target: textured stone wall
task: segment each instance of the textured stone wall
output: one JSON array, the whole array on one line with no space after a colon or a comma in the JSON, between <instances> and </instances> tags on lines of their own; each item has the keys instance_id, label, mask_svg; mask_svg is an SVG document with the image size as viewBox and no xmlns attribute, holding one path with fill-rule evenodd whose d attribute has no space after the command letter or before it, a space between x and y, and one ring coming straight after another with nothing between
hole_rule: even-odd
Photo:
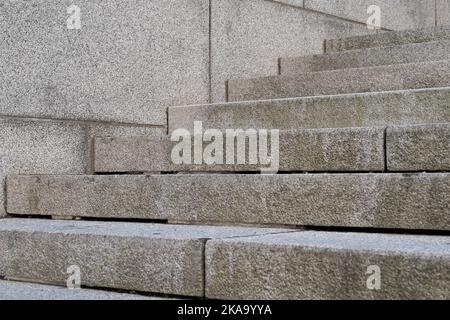
<instances>
[{"instance_id":1,"label":"textured stone wall","mask_svg":"<svg viewBox=\"0 0 450 320\"><path fill-rule=\"evenodd\" d=\"M450 0L436 0L436 24L439 25L450 25Z\"/></svg>"},{"instance_id":2,"label":"textured stone wall","mask_svg":"<svg viewBox=\"0 0 450 320\"><path fill-rule=\"evenodd\" d=\"M435 26L435 0L339 0L335 1L323 0L304 0L304 8L318 11L356 21L366 23L370 14L367 14L367 8L372 5L376 5L380 7L381 11L381 26L387 29L398 30L431 27Z\"/></svg>"},{"instance_id":3,"label":"textured stone wall","mask_svg":"<svg viewBox=\"0 0 450 320\"><path fill-rule=\"evenodd\" d=\"M64 118L165 126L167 106L223 101L225 97L225 80L232 78L275 74L277 70L277 57L284 56L312 54L320 52L324 38L342 37L369 32L364 24L367 18L367 8L371 3L381 6L383 27L390 29L402 29L433 26L437 17L443 24L447 10L439 10L440 15L435 17L436 7L448 9L448 0L342 0L338 1L316 0L102 0L0 0L0 70L0 114L12 116L16 115L45 118ZM80 8L80 30L67 29L67 20L71 15L66 10L74 4Z\"/></svg>"},{"instance_id":4,"label":"textured stone wall","mask_svg":"<svg viewBox=\"0 0 450 320\"><path fill-rule=\"evenodd\" d=\"M45 0L0 0L0 27L1 33L0 50L2 57L0 61L0 110L3 114L48 117L68 117L86 120L92 119L105 121L160 125L165 125L165 108L170 105L208 102L208 22L209 0ZM74 3L80 8L81 29L68 29L67 21L71 16L66 10Z\"/></svg>"}]
</instances>

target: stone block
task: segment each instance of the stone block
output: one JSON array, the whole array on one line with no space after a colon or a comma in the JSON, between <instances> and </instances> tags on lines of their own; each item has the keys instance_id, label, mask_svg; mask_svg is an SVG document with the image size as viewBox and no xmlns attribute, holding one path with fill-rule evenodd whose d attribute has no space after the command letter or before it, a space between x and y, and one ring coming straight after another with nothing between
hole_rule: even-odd
<instances>
[{"instance_id":1,"label":"stone block","mask_svg":"<svg viewBox=\"0 0 450 320\"><path fill-rule=\"evenodd\" d=\"M66 270L71 266L76 266L79 273L82 286L168 294L173 295L202 297L204 293L204 246L207 239L257 235L284 231L275 229L269 229L193 226L81 221L73 222L30 219L5 219L0 222L0 274L9 279L16 279L51 284L65 285L70 275Z\"/></svg>"},{"instance_id":2,"label":"stone block","mask_svg":"<svg viewBox=\"0 0 450 320\"><path fill-rule=\"evenodd\" d=\"M388 170L393 171L450 171L450 124L431 124L429 125L392 127L388 128L386 136L387 164Z\"/></svg>"},{"instance_id":3,"label":"stone block","mask_svg":"<svg viewBox=\"0 0 450 320\"><path fill-rule=\"evenodd\" d=\"M223 174L196 174L132 176L18 176L8 177L8 213L19 215L34 215L38 216L65 215L79 217L131 219L152 219L173 221L234 223L266 225L286 225L426 230L450 230L450 173L410 174L375 174L283 174L275 175Z\"/></svg>"},{"instance_id":4,"label":"stone block","mask_svg":"<svg viewBox=\"0 0 450 320\"><path fill-rule=\"evenodd\" d=\"M207 242L206 253L206 297L213 299L253 299L258 300L287 299L372 299L377 300L388 299L438 299L447 300L450 296L450 249L447 236L428 236L321 232L295 232L237 239L215 240Z\"/></svg>"}]
</instances>

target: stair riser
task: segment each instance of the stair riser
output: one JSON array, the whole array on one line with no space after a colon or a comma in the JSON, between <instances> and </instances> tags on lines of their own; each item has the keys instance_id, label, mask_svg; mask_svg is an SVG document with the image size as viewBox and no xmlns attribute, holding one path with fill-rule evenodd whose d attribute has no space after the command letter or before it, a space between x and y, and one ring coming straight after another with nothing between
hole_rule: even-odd
<instances>
[{"instance_id":1,"label":"stair riser","mask_svg":"<svg viewBox=\"0 0 450 320\"><path fill-rule=\"evenodd\" d=\"M450 171L450 125L443 124L441 125L429 125L389 128L386 135L387 140L386 144L387 154L387 168L391 171Z\"/></svg>"},{"instance_id":2,"label":"stair riser","mask_svg":"<svg viewBox=\"0 0 450 320\"><path fill-rule=\"evenodd\" d=\"M0 234L0 248L5 249L8 243L16 243L0 263L0 271L2 275L12 279L23 279L45 283L64 285L68 279L67 268L73 264L81 267L83 284L87 286L165 293L193 296L202 296L202 274L200 269L192 273L189 279L182 280L187 269L201 265L203 245L201 241L194 243L182 242L174 243L170 241L144 241L138 238L122 238L95 236L72 236L60 234L46 234L28 233L20 234L7 232ZM182 252L178 257L168 254L169 251ZM174 262L180 264L181 268L176 268ZM27 258L21 260L21 255Z\"/></svg>"},{"instance_id":3,"label":"stair riser","mask_svg":"<svg viewBox=\"0 0 450 320\"><path fill-rule=\"evenodd\" d=\"M284 58L280 59L280 71L282 75L295 75L300 73L353 68L369 67L374 66L402 64L408 63L434 61L450 59L450 41L444 41L440 42L434 42L417 44L413 44L395 47L376 48L353 51L347 51L339 53L292 58Z\"/></svg>"},{"instance_id":4,"label":"stair riser","mask_svg":"<svg viewBox=\"0 0 450 320\"><path fill-rule=\"evenodd\" d=\"M262 175L227 175L168 175L134 176L20 176L8 178L8 213L19 215L64 215L78 217L156 219L169 220L175 222L208 222L279 225L301 225L347 227L442 230L450 230L450 174L331 174L311 175L299 174L266 176Z\"/></svg>"},{"instance_id":5,"label":"stair riser","mask_svg":"<svg viewBox=\"0 0 450 320\"><path fill-rule=\"evenodd\" d=\"M440 87L450 86L450 61L431 62L353 69L340 70L301 74L296 76L276 76L246 80L229 80L228 85L228 101L245 101L323 95L329 95L350 93L371 92Z\"/></svg>"},{"instance_id":6,"label":"stair riser","mask_svg":"<svg viewBox=\"0 0 450 320\"><path fill-rule=\"evenodd\" d=\"M158 139L141 137L119 138L114 139L106 138L98 138L95 142L95 172L239 172L260 171L264 168L270 168L274 171L289 172L344 172L384 171L384 128L355 128L353 129L333 129L313 130L281 131L276 139L269 134L267 141L271 164L267 165L261 162L257 152L250 152L248 142L244 148L236 149L246 156L246 164L238 164L235 151L233 164L226 165L227 153L227 147L233 140L224 138L223 147L218 149L223 153L222 161L223 165L212 164L194 165L194 142L191 143L191 149L190 165L176 165L171 157L172 151L178 142L171 142L169 137ZM250 165L248 159L250 153L257 155L258 165ZM205 142L203 147L198 148L202 154L209 142ZM187 141L193 140L190 136L186 136ZM264 143L258 139L257 144ZM207 158L205 153L203 160ZM234 142L235 147L238 142Z\"/></svg>"},{"instance_id":7,"label":"stair riser","mask_svg":"<svg viewBox=\"0 0 450 320\"><path fill-rule=\"evenodd\" d=\"M330 129L326 130L301 130L289 132L281 132L279 140L279 154L271 167L280 172L367 172L386 171L390 172L443 171L450 171L450 124L433 124L431 125L403 126L383 128ZM97 138L95 144L95 168L98 173L150 172L238 172L259 171L266 166L234 165L174 165L171 158L171 151L174 144L168 139L153 139L149 137L124 137L122 138ZM280 163L279 167L274 166L274 163ZM273 144L269 143L269 151Z\"/></svg>"}]
</instances>

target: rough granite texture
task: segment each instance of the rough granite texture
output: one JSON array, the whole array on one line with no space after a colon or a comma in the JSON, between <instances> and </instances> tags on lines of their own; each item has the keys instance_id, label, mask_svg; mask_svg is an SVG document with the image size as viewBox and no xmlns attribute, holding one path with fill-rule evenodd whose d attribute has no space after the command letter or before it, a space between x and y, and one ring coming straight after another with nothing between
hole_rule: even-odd
<instances>
[{"instance_id":1,"label":"rough granite texture","mask_svg":"<svg viewBox=\"0 0 450 320\"><path fill-rule=\"evenodd\" d=\"M317 232L297 232L292 233L244 238L208 241L206 248L206 297L217 299L396 299L450 299L450 246L448 237L375 234ZM366 274L369 266L379 266L381 273L381 290L368 290L367 281L372 273Z\"/></svg>"},{"instance_id":2,"label":"rough granite texture","mask_svg":"<svg viewBox=\"0 0 450 320\"><path fill-rule=\"evenodd\" d=\"M450 25L450 0L436 0L436 23L438 26L449 25Z\"/></svg>"},{"instance_id":3,"label":"rough granite texture","mask_svg":"<svg viewBox=\"0 0 450 320\"><path fill-rule=\"evenodd\" d=\"M450 173L436 174L289 174L273 175L217 174L126 176L20 176L8 177L7 185L8 195L8 213L22 215L59 215L80 217L158 219L175 221L295 225L441 230L450 230Z\"/></svg>"},{"instance_id":4,"label":"rough granite texture","mask_svg":"<svg viewBox=\"0 0 450 320\"><path fill-rule=\"evenodd\" d=\"M337 172L346 171L350 172L379 171L384 171L384 128L373 128L318 129L283 131L279 132L279 171ZM171 142L168 136L159 138L139 137L105 138L96 138L95 143L95 172L156 172L199 171L203 172L226 171L258 171L268 165L252 165L248 164L242 165L227 165L225 160L227 155L226 148L227 138L223 138L223 165L175 165L171 158L172 147L178 142ZM267 150L271 150L270 136ZM249 148L246 144L246 154L248 158ZM204 147L209 144L204 142ZM194 149L190 153L194 155Z\"/></svg>"},{"instance_id":5,"label":"rough granite texture","mask_svg":"<svg viewBox=\"0 0 450 320\"><path fill-rule=\"evenodd\" d=\"M336 128L418 124L450 122L450 88L439 88L437 89L427 89L341 95L246 102L178 107L169 107L169 132L182 128L192 130L194 121L201 121L204 129L211 128L219 129L234 128L296 129L305 128Z\"/></svg>"},{"instance_id":6,"label":"rough granite texture","mask_svg":"<svg viewBox=\"0 0 450 320\"><path fill-rule=\"evenodd\" d=\"M271 1L251 0L211 0L211 102L226 102L226 80L247 77L267 76L278 74L278 58L284 56L317 54L323 52L323 43L324 39L340 38L355 35L360 35L373 33L364 25L296 7L286 5Z\"/></svg>"},{"instance_id":7,"label":"rough granite texture","mask_svg":"<svg viewBox=\"0 0 450 320\"><path fill-rule=\"evenodd\" d=\"M92 138L96 136L119 136L140 135L157 136L162 134L164 129L139 126L110 124L91 122L85 122L16 118L0 118L0 174L0 217L4 216L6 212L4 201L6 197L4 189L5 177L12 174L83 174L93 172L92 154Z\"/></svg>"},{"instance_id":8,"label":"rough granite texture","mask_svg":"<svg viewBox=\"0 0 450 320\"><path fill-rule=\"evenodd\" d=\"M79 266L81 273L81 286L111 288L185 296L203 296L204 284L204 248L206 239L259 235L285 231L277 229L268 229L170 225L109 222L63 221L28 219L5 219L0 222L0 275L8 279L65 285L68 278L67 268L72 265Z\"/></svg>"},{"instance_id":9,"label":"rough granite texture","mask_svg":"<svg viewBox=\"0 0 450 320\"><path fill-rule=\"evenodd\" d=\"M450 171L450 124L432 124L428 125L388 128L386 136L387 162L388 169L394 171Z\"/></svg>"},{"instance_id":10,"label":"rough granite texture","mask_svg":"<svg viewBox=\"0 0 450 320\"><path fill-rule=\"evenodd\" d=\"M304 4L305 0L270 0L274 2L282 3L294 6L300 7L300 8L304 7Z\"/></svg>"},{"instance_id":11,"label":"rough granite texture","mask_svg":"<svg viewBox=\"0 0 450 320\"><path fill-rule=\"evenodd\" d=\"M340 0L336 1L322 0L307 0L305 3L305 8L315 10L334 15L366 24L370 14L366 13L370 5L376 5L380 7L381 11L381 27L389 29L398 30L422 28L435 26L435 1L429 0Z\"/></svg>"},{"instance_id":12,"label":"rough granite texture","mask_svg":"<svg viewBox=\"0 0 450 320\"><path fill-rule=\"evenodd\" d=\"M64 287L51 286L47 285L10 281L0 281L0 300L161 300L161 298L157 298L140 295L122 293L118 293L91 289L68 289Z\"/></svg>"},{"instance_id":13,"label":"rough granite texture","mask_svg":"<svg viewBox=\"0 0 450 320\"><path fill-rule=\"evenodd\" d=\"M114 122L164 125L166 121L165 107L178 104L207 103L209 99L209 0L79 0L75 2L71 0L0 0L0 29L3 33L0 37L0 113L4 115L18 115L32 117L68 118L79 120L96 120ZM70 16L66 11L74 3L81 9L81 30L67 29L67 21Z\"/></svg>"},{"instance_id":14,"label":"rough granite texture","mask_svg":"<svg viewBox=\"0 0 450 320\"><path fill-rule=\"evenodd\" d=\"M282 75L294 75L299 73L341 69L400 64L416 62L421 62L443 60L450 59L450 41L435 41L431 42L407 44L399 46L389 47L384 47L347 51L317 55L301 57L280 58L280 71Z\"/></svg>"},{"instance_id":15,"label":"rough granite texture","mask_svg":"<svg viewBox=\"0 0 450 320\"><path fill-rule=\"evenodd\" d=\"M327 53L350 50L388 46L392 46L401 45L409 43L416 43L443 40L450 40L450 26L442 26L431 28L381 33L375 35L348 37L349 38L339 39L325 40L325 49Z\"/></svg>"},{"instance_id":16,"label":"rough granite texture","mask_svg":"<svg viewBox=\"0 0 450 320\"><path fill-rule=\"evenodd\" d=\"M228 85L228 101L241 101L271 99L309 96L367 92L441 87L450 86L450 59L441 61L416 63L338 70L306 73L293 76L276 76L244 80L229 80Z\"/></svg>"}]
</instances>

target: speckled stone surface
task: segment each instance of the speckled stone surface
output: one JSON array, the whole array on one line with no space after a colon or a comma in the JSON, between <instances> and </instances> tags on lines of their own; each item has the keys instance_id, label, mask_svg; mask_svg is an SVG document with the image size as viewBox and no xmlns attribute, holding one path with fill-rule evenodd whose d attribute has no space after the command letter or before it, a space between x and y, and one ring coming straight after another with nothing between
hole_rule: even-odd
<instances>
[{"instance_id":1,"label":"speckled stone surface","mask_svg":"<svg viewBox=\"0 0 450 320\"><path fill-rule=\"evenodd\" d=\"M450 238L442 236L424 236L321 232L296 232L284 234L259 236L240 239L214 240L207 243L206 252L206 294L207 298L230 299L390 299L450 299ZM379 290L369 290L368 280L379 271L380 282ZM371 271L370 266L378 267L378 271Z\"/></svg>"},{"instance_id":2,"label":"speckled stone surface","mask_svg":"<svg viewBox=\"0 0 450 320\"><path fill-rule=\"evenodd\" d=\"M439 26L446 26L450 25L450 1L448 0L436 0L436 24Z\"/></svg>"},{"instance_id":3,"label":"speckled stone surface","mask_svg":"<svg viewBox=\"0 0 450 320\"><path fill-rule=\"evenodd\" d=\"M89 122L63 121L19 118L0 118L0 142L1 146L0 153L0 184L4 186L6 175L17 174L84 174L93 172L93 166L91 153L92 149L92 138L96 136L107 136L136 135L159 136L164 130L159 128L139 127ZM6 197L4 187L0 191L0 217L6 214L4 201Z\"/></svg>"},{"instance_id":4,"label":"speckled stone surface","mask_svg":"<svg viewBox=\"0 0 450 320\"><path fill-rule=\"evenodd\" d=\"M329 70L385 65L390 65L417 62L435 61L439 60L450 59L450 41L434 41L430 42L407 44L399 46L374 48L358 50L354 50L310 56L284 58L280 59L280 72L284 75L293 75L304 72L309 72Z\"/></svg>"},{"instance_id":5,"label":"speckled stone surface","mask_svg":"<svg viewBox=\"0 0 450 320\"><path fill-rule=\"evenodd\" d=\"M141 295L111 292L91 289L68 289L64 287L51 286L47 285L12 281L0 281L0 300L159 300L162 298L155 298Z\"/></svg>"},{"instance_id":6,"label":"speckled stone surface","mask_svg":"<svg viewBox=\"0 0 450 320\"><path fill-rule=\"evenodd\" d=\"M225 129L230 128L281 129L321 128L371 127L376 126L419 124L450 122L450 110L448 106L450 99L450 88L412 90L327 96L231 103L221 104L173 107L169 108L169 131L171 132L179 128L184 128L192 131L194 121L201 121L203 128Z\"/></svg>"},{"instance_id":7,"label":"speckled stone surface","mask_svg":"<svg viewBox=\"0 0 450 320\"><path fill-rule=\"evenodd\" d=\"M381 27L392 30L399 30L423 28L435 26L435 1L411 0L341 0L337 1L321 0L309 0L305 2L305 8L319 11L366 24L370 14L366 13L370 5L376 5L380 7L381 11Z\"/></svg>"},{"instance_id":8,"label":"speckled stone surface","mask_svg":"<svg viewBox=\"0 0 450 320\"><path fill-rule=\"evenodd\" d=\"M231 79L274 75L278 74L278 58L282 56L293 56L323 53L323 39L340 38L355 35L360 35L374 33L359 23L344 20L317 12L308 11L301 8L270 1L250 0L211 0L211 62L212 102L221 102L226 101L226 80ZM282 2L295 2L292 0L282 0Z\"/></svg>"},{"instance_id":9,"label":"speckled stone surface","mask_svg":"<svg viewBox=\"0 0 450 320\"><path fill-rule=\"evenodd\" d=\"M429 125L398 127L389 128L386 135L387 163L388 169L394 171L450 171L450 124L431 124Z\"/></svg>"},{"instance_id":10,"label":"speckled stone surface","mask_svg":"<svg viewBox=\"0 0 450 320\"><path fill-rule=\"evenodd\" d=\"M165 108L170 105L208 102L209 30L209 0L203 0L81 0L74 2L70 0L53 1L47 0L18 1L12 0L0 0L0 30L4 31L0 38L0 114L107 121L130 123L164 125L166 121ZM67 21L71 15L66 12L73 3L81 9L81 29L67 29Z\"/></svg>"},{"instance_id":11,"label":"speckled stone surface","mask_svg":"<svg viewBox=\"0 0 450 320\"><path fill-rule=\"evenodd\" d=\"M351 172L384 171L384 127L372 128L318 129L283 131L279 131L279 147L273 150L278 153L279 163L274 170L284 172L292 171L297 172L307 171L312 172L339 172L346 171ZM223 152L222 165L178 165L174 164L171 158L172 149L178 142L170 142L170 137L160 138L137 137L101 138L95 139L95 172L161 172L198 171L205 172L260 171L268 166L260 163L256 165L245 164L241 165L237 164L226 165L227 150L226 145L230 143L224 134L222 152ZM268 148L271 153L272 148L271 136L269 131ZM248 155L249 149L247 144L245 154ZM195 144L191 142L192 149ZM205 141L203 148L207 146ZM192 156L195 150L191 150Z\"/></svg>"},{"instance_id":12,"label":"speckled stone surface","mask_svg":"<svg viewBox=\"0 0 450 320\"><path fill-rule=\"evenodd\" d=\"M293 76L276 76L244 80L233 80L228 82L228 101L245 101L321 95L398 90L443 87L450 85L450 60L443 61L414 63L360 68L306 73Z\"/></svg>"},{"instance_id":13,"label":"speckled stone surface","mask_svg":"<svg viewBox=\"0 0 450 320\"><path fill-rule=\"evenodd\" d=\"M409 43L417 43L431 41L446 40L450 40L450 26L439 26L439 27L411 30L381 33L376 35L348 37L349 38L325 40L325 48L327 53L339 51L351 50L377 47L401 45Z\"/></svg>"},{"instance_id":14,"label":"speckled stone surface","mask_svg":"<svg viewBox=\"0 0 450 320\"><path fill-rule=\"evenodd\" d=\"M272 0L272 1L284 4L286 4L299 7L304 7L304 4L305 0Z\"/></svg>"},{"instance_id":15,"label":"speckled stone surface","mask_svg":"<svg viewBox=\"0 0 450 320\"><path fill-rule=\"evenodd\" d=\"M450 230L450 174L282 174L278 175L210 174L153 175L147 176L21 176L9 177L7 182L8 196L8 212L12 214L29 215L59 215L107 218L168 219L172 221L245 223L254 224L300 225L440 230Z\"/></svg>"},{"instance_id":16,"label":"speckled stone surface","mask_svg":"<svg viewBox=\"0 0 450 320\"><path fill-rule=\"evenodd\" d=\"M204 281L204 266L203 261L204 247L206 239L258 235L285 231L277 229L268 229L175 225L136 223L40 220L36 219L2 219L0 223L0 275L12 280L16 279L53 284L65 285L68 278L67 268L73 265L80 268L81 286L121 289L184 296L203 297Z\"/></svg>"}]
</instances>

